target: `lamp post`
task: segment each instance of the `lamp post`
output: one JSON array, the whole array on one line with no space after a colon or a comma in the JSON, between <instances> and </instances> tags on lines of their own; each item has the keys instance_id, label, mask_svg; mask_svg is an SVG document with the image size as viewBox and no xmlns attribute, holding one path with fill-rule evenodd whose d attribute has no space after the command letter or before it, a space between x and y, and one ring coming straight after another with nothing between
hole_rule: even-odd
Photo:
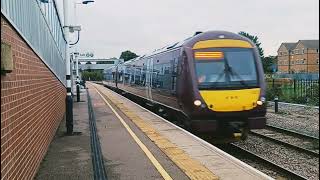
<instances>
[{"instance_id":1,"label":"lamp post","mask_svg":"<svg viewBox=\"0 0 320 180\"><path fill-rule=\"evenodd\" d=\"M77 46L75 43L74 50L74 55L76 63L76 88L77 98L77 102L80 102L80 86L79 71L79 67L78 63L79 65L78 56L79 54L77 50ZM79 4L88 4L94 2L93 0L86 0L81 2L74 2L74 24L76 27L77 22L76 5Z\"/></svg>"},{"instance_id":2,"label":"lamp post","mask_svg":"<svg viewBox=\"0 0 320 180\"><path fill-rule=\"evenodd\" d=\"M72 135L73 133L73 103L71 89L71 76L70 69L71 69L69 49L69 5L68 0L64 0L63 2L64 18L64 27L63 25L64 34L66 42L65 58L66 62L66 81L67 89L66 87L67 92L66 101L66 123L67 133L68 135Z\"/></svg>"},{"instance_id":3,"label":"lamp post","mask_svg":"<svg viewBox=\"0 0 320 180\"><path fill-rule=\"evenodd\" d=\"M65 58L66 62L66 88L67 92L66 101L66 123L67 135L73 135L73 102L71 90L72 90L71 83L71 69L70 56L70 52L69 50L70 46L69 31L72 29L73 32L76 27L74 26L75 27L70 26L69 21L69 1L67 0L63 0L64 23L63 29L66 42ZM92 1L85 1L81 2L84 4L88 4L90 2L94 2Z\"/></svg>"}]
</instances>

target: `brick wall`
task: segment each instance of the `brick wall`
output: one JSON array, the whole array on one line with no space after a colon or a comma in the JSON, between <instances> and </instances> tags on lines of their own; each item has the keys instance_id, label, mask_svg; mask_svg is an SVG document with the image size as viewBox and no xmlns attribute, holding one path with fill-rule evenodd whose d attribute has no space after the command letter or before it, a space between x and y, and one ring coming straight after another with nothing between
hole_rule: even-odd
<instances>
[{"instance_id":1,"label":"brick wall","mask_svg":"<svg viewBox=\"0 0 320 180\"><path fill-rule=\"evenodd\" d=\"M6 74L5 76L1 75L1 179L33 179L53 137L58 126L63 118L65 111L65 102L66 92L65 88L61 83L17 33L2 16L1 19L1 41L12 45L14 70L10 73Z\"/></svg>"}]
</instances>

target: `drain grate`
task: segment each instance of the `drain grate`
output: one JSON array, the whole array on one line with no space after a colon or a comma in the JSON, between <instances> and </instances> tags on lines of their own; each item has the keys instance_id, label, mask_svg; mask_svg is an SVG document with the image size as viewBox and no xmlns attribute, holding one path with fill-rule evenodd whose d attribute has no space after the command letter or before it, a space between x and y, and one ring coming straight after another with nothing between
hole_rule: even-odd
<instances>
[{"instance_id":1,"label":"drain grate","mask_svg":"<svg viewBox=\"0 0 320 180\"><path fill-rule=\"evenodd\" d=\"M107 180L106 172L105 171L103 157L101 152L101 148L99 138L97 134L96 124L95 115L93 109L90 95L88 89L86 89L87 93L88 107L89 118L90 134L91 143L92 159L94 175L94 180Z\"/></svg>"}]
</instances>

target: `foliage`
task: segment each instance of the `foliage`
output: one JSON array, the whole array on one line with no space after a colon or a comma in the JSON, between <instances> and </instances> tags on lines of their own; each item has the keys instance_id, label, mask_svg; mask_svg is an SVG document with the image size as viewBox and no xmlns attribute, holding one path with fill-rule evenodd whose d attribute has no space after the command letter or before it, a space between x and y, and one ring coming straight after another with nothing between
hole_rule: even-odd
<instances>
[{"instance_id":1,"label":"foliage","mask_svg":"<svg viewBox=\"0 0 320 180\"><path fill-rule=\"evenodd\" d=\"M308 88L307 92L311 92L312 90L312 96L311 93L308 93L307 96L308 104L319 106L319 84L315 85L313 86L315 87L309 88Z\"/></svg>"},{"instance_id":2,"label":"foliage","mask_svg":"<svg viewBox=\"0 0 320 180\"><path fill-rule=\"evenodd\" d=\"M242 31L241 30L238 34L246 37L252 41L257 47L259 52L259 54L263 60L264 57L264 50L260 47L261 43L259 41L257 36L251 35L249 33Z\"/></svg>"},{"instance_id":3,"label":"foliage","mask_svg":"<svg viewBox=\"0 0 320 180\"><path fill-rule=\"evenodd\" d=\"M305 82L296 80L295 82L289 80L285 78L281 78L283 79L266 79L267 85L266 97L268 101L273 101L276 96L278 96L280 101L284 102L302 104L306 104L315 106L319 106L319 84L311 81L308 83L312 83L312 85ZM295 86L293 85L296 84Z\"/></svg>"},{"instance_id":4,"label":"foliage","mask_svg":"<svg viewBox=\"0 0 320 180\"><path fill-rule=\"evenodd\" d=\"M277 56L266 56L268 57L264 57L262 60L262 62L265 74L266 73L273 73L273 68L275 67L272 67L276 64L277 58Z\"/></svg>"},{"instance_id":5,"label":"foliage","mask_svg":"<svg viewBox=\"0 0 320 180\"><path fill-rule=\"evenodd\" d=\"M132 52L128 50L123 52L122 52L120 56L120 59L124 59L124 61L127 61L134 58L138 57L138 55L133 52Z\"/></svg>"},{"instance_id":6,"label":"foliage","mask_svg":"<svg viewBox=\"0 0 320 180\"><path fill-rule=\"evenodd\" d=\"M274 87L268 88L267 87L266 95L266 99L270 101L273 101L275 97L279 97L283 95L281 87L281 85L277 84L275 84Z\"/></svg>"},{"instance_id":7,"label":"foliage","mask_svg":"<svg viewBox=\"0 0 320 180\"><path fill-rule=\"evenodd\" d=\"M83 71L82 74L82 79L85 79L87 82L90 78L91 81L102 81L103 79L103 73L100 71L90 71L92 72L87 71Z\"/></svg>"}]
</instances>

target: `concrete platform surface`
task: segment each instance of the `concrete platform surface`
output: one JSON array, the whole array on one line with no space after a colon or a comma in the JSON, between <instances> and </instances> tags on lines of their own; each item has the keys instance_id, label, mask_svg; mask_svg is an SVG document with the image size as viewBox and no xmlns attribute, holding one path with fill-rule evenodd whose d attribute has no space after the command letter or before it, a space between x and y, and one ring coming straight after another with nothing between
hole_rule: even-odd
<instances>
[{"instance_id":1,"label":"concrete platform surface","mask_svg":"<svg viewBox=\"0 0 320 180\"><path fill-rule=\"evenodd\" d=\"M173 153L167 150L169 148L162 148L163 143L158 143L154 134L157 134L177 148L176 151L182 152L187 156L199 163L214 174L220 179L244 179L248 180L250 179L254 180L259 179L272 179L272 178L224 152L210 144L169 122L155 114L150 112L142 107L137 105L131 101L108 89L100 85L95 84L94 86L108 99L112 102L132 120L142 131L160 147L165 154L173 160L180 157L178 153ZM185 172L189 169L193 167L191 166L179 166L179 161L175 163ZM149 124L147 128L143 125L139 127L139 124ZM152 134L148 132L153 131Z\"/></svg>"},{"instance_id":2,"label":"concrete platform surface","mask_svg":"<svg viewBox=\"0 0 320 180\"><path fill-rule=\"evenodd\" d=\"M148 158L143 150L139 146L131 136L115 114L112 111L105 103L95 89L90 85L88 85L90 95L95 115L98 133L101 146L102 156L103 154L108 179L117 179L121 180L132 179L136 180L149 179L163 179L162 175L158 171L153 163ZM159 162L168 174L170 174L171 178L179 180L188 179L188 178L165 154L130 120L123 114L119 113L125 122L147 148Z\"/></svg>"},{"instance_id":3,"label":"concrete platform surface","mask_svg":"<svg viewBox=\"0 0 320 180\"><path fill-rule=\"evenodd\" d=\"M155 179L175 179L179 180L190 179L208 180L219 179L271 179L271 178L236 159L169 122L139 106L127 99L100 85L91 83L87 83L88 90L91 100L95 122L103 159L104 167L107 175L107 179L126 180ZM71 136L66 136L65 121L61 123L35 178L37 180L47 179L50 180L85 180L94 179L94 174L91 148L87 91L81 88L81 102L74 102L74 131L82 134Z\"/></svg>"},{"instance_id":4,"label":"concrete platform surface","mask_svg":"<svg viewBox=\"0 0 320 180\"><path fill-rule=\"evenodd\" d=\"M86 101L84 102L73 103L74 111L73 109L74 117L74 132L81 132L81 135L67 136L65 135L66 129L65 124L65 120L62 121L59 127L53 140L50 145L47 153L41 164L38 172L35 178L37 180L86 180L93 179L93 170L91 156L90 138L90 134L88 120L88 110L86 92L83 88L81 91L81 100Z\"/></svg>"}]
</instances>

